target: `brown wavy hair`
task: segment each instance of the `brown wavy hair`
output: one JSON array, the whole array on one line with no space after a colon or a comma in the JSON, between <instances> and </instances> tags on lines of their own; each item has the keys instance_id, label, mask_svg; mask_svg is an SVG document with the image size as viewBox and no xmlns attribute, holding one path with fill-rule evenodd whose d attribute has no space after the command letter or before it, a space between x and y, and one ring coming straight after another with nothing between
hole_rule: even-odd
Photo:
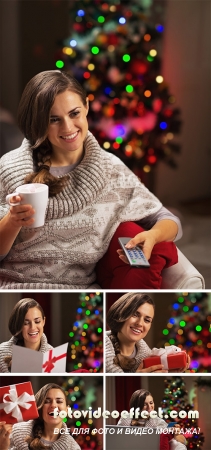
<instances>
[{"instance_id":1,"label":"brown wavy hair","mask_svg":"<svg viewBox=\"0 0 211 450\"><path fill-rule=\"evenodd\" d=\"M136 390L132 395L130 399L129 406L130 409L133 408L135 409L140 408L140 411L142 411L144 407L144 403L147 396L150 395L151 397L151 393L148 391L144 389L139 389L141 390ZM131 425L134 426L140 426L140 423L138 419L132 419L131 421ZM143 423L143 420L142 421Z\"/></svg>"},{"instance_id":2,"label":"brown wavy hair","mask_svg":"<svg viewBox=\"0 0 211 450\"><path fill-rule=\"evenodd\" d=\"M40 442L40 440L43 434L44 428L44 422L42 416L42 408L44 404L49 390L54 389L59 389L64 394L65 400L66 402L66 397L65 392L60 386L54 383L48 383L39 390L35 395L35 399L37 407L39 413L39 417L38 418L34 420L34 422L32 430L32 436L28 436L25 441L28 443L29 447L30 450L32 450L49 449L45 445Z\"/></svg>"},{"instance_id":3,"label":"brown wavy hair","mask_svg":"<svg viewBox=\"0 0 211 450\"><path fill-rule=\"evenodd\" d=\"M118 365L122 368L124 372L128 372L134 370L136 363L135 358L131 358L121 355L120 347L120 343L117 335L119 331L121 331L123 325L125 321L129 319L137 310L140 306L146 303L151 304L155 310L155 305L153 300L148 294L134 293L126 293L117 300L110 308L107 314L107 323L111 331L109 337L112 343L115 353L114 364Z\"/></svg>"},{"instance_id":4,"label":"brown wavy hair","mask_svg":"<svg viewBox=\"0 0 211 450\"><path fill-rule=\"evenodd\" d=\"M43 309L39 303L35 300L30 298L24 298L17 302L11 313L8 324L8 327L12 335L13 336L17 338L17 340L16 345L23 346L24 346L24 343L22 335L22 330L21 332L24 322L25 316L29 309L37 307L40 311L43 319L45 318L45 315ZM11 364L12 358L11 356L7 356L3 359L7 365L9 370L11 369Z\"/></svg>"},{"instance_id":5,"label":"brown wavy hair","mask_svg":"<svg viewBox=\"0 0 211 450\"><path fill-rule=\"evenodd\" d=\"M32 78L27 84L24 90L19 104L17 118L18 125L20 129L29 142L31 146L35 171L25 177L25 183L43 183L49 185L49 195L53 196L60 192L66 184L68 177L66 176L59 178L53 176L49 171L51 164L52 147L47 137L47 133L50 121L50 112L57 95L68 90L78 94L84 106L88 105L85 91L78 81L68 73L62 72L58 70L51 70L39 73Z\"/></svg>"}]
</instances>

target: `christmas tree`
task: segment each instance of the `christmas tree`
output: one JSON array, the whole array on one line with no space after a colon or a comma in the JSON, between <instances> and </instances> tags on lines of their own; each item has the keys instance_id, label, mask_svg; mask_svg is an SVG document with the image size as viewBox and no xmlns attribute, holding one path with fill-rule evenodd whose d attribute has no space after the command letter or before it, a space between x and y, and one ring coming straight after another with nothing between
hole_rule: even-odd
<instances>
[{"instance_id":1,"label":"christmas tree","mask_svg":"<svg viewBox=\"0 0 211 450\"><path fill-rule=\"evenodd\" d=\"M177 416L181 410L186 411L187 415L190 410L194 410L194 405L188 404L188 392L187 392L184 379L181 377L173 377L169 379L165 379L164 384L165 382L164 396L161 405L164 414L163 415L164 419L167 423L172 422L176 422L180 424L181 430L185 435L188 442L187 448L193 450L201 450L203 445L204 439L203 433L200 432L198 428L198 419L185 417L186 418L180 418L178 417L173 419L168 416L173 410L177 412ZM186 431L191 429L191 433Z\"/></svg>"},{"instance_id":2,"label":"christmas tree","mask_svg":"<svg viewBox=\"0 0 211 450\"><path fill-rule=\"evenodd\" d=\"M103 335L102 337L103 329L103 298L102 293L80 293L76 315L76 319L69 334L70 338L70 351L68 357L68 370L88 369L91 372L97 372L102 371L103 361Z\"/></svg>"},{"instance_id":3,"label":"christmas tree","mask_svg":"<svg viewBox=\"0 0 211 450\"><path fill-rule=\"evenodd\" d=\"M172 306L171 314L166 327L162 332L166 339L163 343L165 345L176 345L187 351L191 359L190 368L192 372L211 372L211 311L211 299L209 294L204 292L202 293L179 293L175 294L175 301Z\"/></svg>"},{"instance_id":4,"label":"christmas tree","mask_svg":"<svg viewBox=\"0 0 211 450\"><path fill-rule=\"evenodd\" d=\"M162 77L161 58L161 44L164 27L162 23L156 21L156 14L149 14L150 0L133 0L129 2L117 0L79 0L70 4L70 34L66 40L59 43L60 48L57 53L56 67L70 73L78 79L86 90L90 104L89 119L89 128L100 144L105 150L115 154L124 161L126 165L138 175L143 176L150 172L155 167L159 160L163 160L172 167L176 167L174 155L180 151L174 140L175 134L179 132L180 128L179 110L174 107L175 98L169 91L167 81Z\"/></svg>"},{"instance_id":5,"label":"christmas tree","mask_svg":"<svg viewBox=\"0 0 211 450\"><path fill-rule=\"evenodd\" d=\"M67 402L70 407L71 405L72 412L77 411L86 410L90 407L92 407L97 398L97 389L99 386L101 390L103 386L103 377L92 377L93 383L86 385L86 381L83 377L74 376L67 379L66 377L61 377L59 380L59 385L65 390L67 397ZM95 450L102 450L103 446L102 441L102 435L101 435L92 431L97 429L96 419L84 418L83 417L77 418L66 418L62 421L66 422L67 426L72 432L76 429L80 430L80 434L74 434L75 439L81 448L81 450L86 450L90 449ZM83 429L86 429L89 428L89 434L83 434Z\"/></svg>"}]
</instances>

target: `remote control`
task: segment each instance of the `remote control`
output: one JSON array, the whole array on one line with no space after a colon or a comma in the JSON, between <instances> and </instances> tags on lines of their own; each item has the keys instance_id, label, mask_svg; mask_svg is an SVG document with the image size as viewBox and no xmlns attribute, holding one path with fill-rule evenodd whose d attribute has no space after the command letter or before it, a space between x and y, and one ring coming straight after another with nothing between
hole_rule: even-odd
<instances>
[{"instance_id":1,"label":"remote control","mask_svg":"<svg viewBox=\"0 0 211 450\"><path fill-rule=\"evenodd\" d=\"M147 268L151 267L143 252L138 246L134 247L135 248L128 249L124 246L133 238L125 237L121 237L123 238L118 238L118 240L126 256L131 267L140 268Z\"/></svg>"}]
</instances>

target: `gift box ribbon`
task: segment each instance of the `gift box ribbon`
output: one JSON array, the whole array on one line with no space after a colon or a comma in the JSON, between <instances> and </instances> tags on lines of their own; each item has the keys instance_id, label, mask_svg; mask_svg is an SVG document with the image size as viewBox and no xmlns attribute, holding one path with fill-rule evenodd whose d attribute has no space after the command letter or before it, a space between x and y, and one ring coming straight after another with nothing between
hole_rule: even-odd
<instances>
[{"instance_id":1,"label":"gift box ribbon","mask_svg":"<svg viewBox=\"0 0 211 450\"><path fill-rule=\"evenodd\" d=\"M62 359L67 356L67 353L65 353L56 357L57 356L52 357L53 350L50 350L49 353L49 357L48 361L47 361L43 364L42 368L46 370L43 371L46 372L50 373L53 368L54 368L55 364L58 360Z\"/></svg>"},{"instance_id":2,"label":"gift box ribbon","mask_svg":"<svg viewBox=\"0 0 211 450\"><path fill-rule=\"evenodd\" d=\"M161 364L163 364L165 370L168 370L169 368L168 363L168 359L167 359L170 354L176 354L182 351L181 348L173 345L169 346L165 346L167 347L158 349L157 348L153 348L150 356L159 356L161 360Z\"/></svg>"},{"instance_id":3,"label":"gift box ribbon","mask_svg":"<svg viewBox=\"0 0 211 450\"><path fill-rule=\"evenodd\" d=\"M31 395L26 392L22 393L19 397L15 385L10 385L10 388L8 393L4 394L3 399L3 403L0 404L0 409L4 410L6 414L8 414L12 413L11 415L18 421L16 422L20 422L24 420L21 412L20 407L27 409L27 410L31 408L32 405L27 402L35 401L35 399L34 395Z\"/></svg>"}]
</instances>

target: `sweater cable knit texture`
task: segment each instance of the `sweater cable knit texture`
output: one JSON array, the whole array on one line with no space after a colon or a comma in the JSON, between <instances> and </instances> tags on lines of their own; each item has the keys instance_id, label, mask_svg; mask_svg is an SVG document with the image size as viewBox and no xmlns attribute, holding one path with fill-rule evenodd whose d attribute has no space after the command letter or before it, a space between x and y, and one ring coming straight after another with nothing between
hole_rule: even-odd
<instances>
[{"instance_id":1,"label":"sweater cable knit texture","mask_svg":"<svg viewBox=\"0 0 211 450\"><path fill-rule=\"evenodd\" d=\"M29 421L16 424L13 426L11 438L11 442L9 450L27 450L29 449L28 445L25 441L26 437L31 436L34 422L33 419ZM81 450L81 448L74 439L73 437L68 434L61 434L58 440L53 443L49 449L52 450ZM64 423L62 427L66 429L66 425Z\"/></svg>"},{"instance_id":2,"label":"sweater cable knit texture","mask_svg":"<svg viewBox=\"0 0 211 450\"><path fill-rule=\"evenodd\" d=\"M46 216L45 226L37 228L27 228L22 227L10 251L0 264L0 287L7 289L84 289L98 287L96 284L95 265L107 251L111 239L120 223L130 221L137 221L159 211L162 206L160 202L118 158L101 149L93 135L89 131L84 143L85 155L80 164L68 174L68 181L62 192L49 199ZM0 165L1 180L0 219L8 212L9 207L5 201L6 195L15 191L17 187L24 183L25 176L33 171L32 151L28 142L25 138L21 147L6 154L1 158Z\"/></svg>"}]
</instances>

